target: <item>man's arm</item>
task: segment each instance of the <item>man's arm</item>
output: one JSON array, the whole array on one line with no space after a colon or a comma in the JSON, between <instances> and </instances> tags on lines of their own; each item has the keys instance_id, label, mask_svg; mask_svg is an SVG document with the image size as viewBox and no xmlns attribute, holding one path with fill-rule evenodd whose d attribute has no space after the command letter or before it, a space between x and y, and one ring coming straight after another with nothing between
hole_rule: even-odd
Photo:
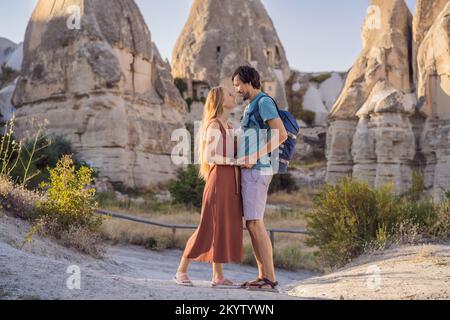
<instances>
[{"instance_id":1,"label":"man's arm","mask_svg":"<svg viewBox=\"0 0 450 320\"><path fill-rule=\"evenodd\" d=\"M271 130L271 136L269 141L256 152L248 156L243 159L239 159L240 162L244 162L246 168L250 168L257 163L258 160L274 151L284 142L288 139L288 134L280 117L276 106L274 102L271 98L263 98L259 107L260 115L263 120L267 123Z\"/></svg>"},{"instance_id":2,"label":"man's arm","mask_svg":"<svg viewBox=\"0 0 450 320\"><path fill-rule=\"evenodd\" d=\"M248 156L238 159L238 164L246 168L250 169L256 164L258 160L267 155L271 153L276 149L283 143L288 139L288 134L285 128L283 123L280 118L275 118L267 122L271 130L271 139L258 151Z\"/></svg>"},{"instance_id":3,"label":"man's arm","mask_svg":"<svg viewBox=\"0 0 450 320\"><path fill-rule=\"evenodd\" d=\"M256 164L257 161L263 157L269 154L278 148L283 143L288 139L288 134L283 123L280 118L276 118L268 121L267 123L271 129L271 138L266 145L263 146L257 153L250 156L250 163Z\"/></svg>"}]
</instances>

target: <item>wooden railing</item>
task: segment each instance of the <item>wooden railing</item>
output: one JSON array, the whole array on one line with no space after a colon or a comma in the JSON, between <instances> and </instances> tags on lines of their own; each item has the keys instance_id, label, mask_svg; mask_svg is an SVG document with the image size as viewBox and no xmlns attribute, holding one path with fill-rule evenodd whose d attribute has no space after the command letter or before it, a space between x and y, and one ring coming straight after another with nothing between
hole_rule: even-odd
<instances>
[{"instance_id":1,"label":"wooden railing","mask_svg":"<svg viewBox=\"0 0 450 320\"><path fill-rule=\"evenodd\" d=\"M154 226L173 230L172 231L172 237L176 237L176 229L193 230L197 229L198 225L187 225L169 224L157 222L142 218L128 215L127 214L115 212L107 210L96 210L96 213L101 215L108 216L113 218L135 222ZM275 245L275 233L300 234L306 235L307 233L306 229L295 230L293 229L267 229L273 246ZM245 226L243 230L247 230Z\"/></svg>"}]
</instances>

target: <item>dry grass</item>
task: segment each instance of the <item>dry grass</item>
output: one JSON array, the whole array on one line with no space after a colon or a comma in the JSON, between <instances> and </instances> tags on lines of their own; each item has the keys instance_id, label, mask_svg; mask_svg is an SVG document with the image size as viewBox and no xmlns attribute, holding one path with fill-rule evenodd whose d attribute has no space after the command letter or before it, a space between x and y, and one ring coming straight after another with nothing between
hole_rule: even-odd
<instances>
[{"instance_id":1,"label":"dry grass","mask_svg":"<svg viewBox=\"0 0 450 320\"><path fill-rule=\"evenodd\" d=\"M37 202L41 200L43 196L36 192L30 191L20 186L15 185L9 177L5 176L0 176L0 208L4 209L7 213L20 218L25 219L29 219L33 218L36 213L36 206Z\"/></svg>"},{"instance_id":2,"label":"dry grass","mask_svg":"<svg viewBox=\"0 0 450 320\"><path fill-rule=\"evenodd\" d=\"M127 244L140 245L153 250L176 249L182 249L190 236L194 230L176 230L175 236L172 230L130 221L126 221L110 218L103 222L101 229L101 233L104 238L118 244ZM147 213L138 212L141 210L123 210L122 208L121 212L125 212L126 214L155 221L170 224L195 225L199 223L200 214L194 211L170 210L164 213L159 212ZM112 211L119 211L112 208L107 208Z\"/></svg>"},{"instance_id":3,"label":"dry grass","mask_svg":"<svg viewBox=\"0 0 450 320\"><path fill-rule=\"evenodd\" d=\"M103 256L105 252L100 234L93 232L87 228L83 227L72 226L68 231L64 231L60 233L60 237L59 242L66 247L73 248L80 252L87 254L91 256L99 258Z\"/></svg>"},{"instance_id":4,"label":"dry grass","mask_svg":"<svg viewBox=\"0 0 450 320\"><path fill-rule=\"evenodd\" d=\"M312 208L313 204L313 197L317 194L318 190L310 188L303 188L299 190L291 193L279 192L269 195L268 200L268 204L272 205L276 205L283 206L290 208L308 210Z\"/></svg>"},{"instance_id":5,"label":"dry grass","mask_svg":"<svg viewBox=\"0 0 450 320\"><path fill-rule=\"evenodd\" d=\"M321 160L317 160L313 159L314 160L296 161L294 160L291 164L292 170L298 169L311 170L315 170L319 169L324 168L327 166L327 162L325 159Z\"/></svg>"}]
</instances>

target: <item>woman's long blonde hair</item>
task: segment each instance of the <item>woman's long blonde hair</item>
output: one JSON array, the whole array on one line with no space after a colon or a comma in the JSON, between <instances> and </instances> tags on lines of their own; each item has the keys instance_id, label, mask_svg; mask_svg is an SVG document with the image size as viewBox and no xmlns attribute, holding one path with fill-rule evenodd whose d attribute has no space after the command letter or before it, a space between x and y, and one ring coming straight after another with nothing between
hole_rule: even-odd
<instances>
[{"instance_id":1,"label":"woman's long blonde hair","mask_svg":"<svg viewBox=\"0 0 450 320\"><path fill-rule=\"evenodd\" d=\"M200 165L199 172L199 176L206 181L208 178L211 169L211 165L207 159L206 150L206 136L208 125L211 121L211 120L215 119L223 113L224 91L222 87L213 87L210 91L207 97L205 104L203 113L201 126L198 135L198 157Z\"/></svg>"}]
</instances>

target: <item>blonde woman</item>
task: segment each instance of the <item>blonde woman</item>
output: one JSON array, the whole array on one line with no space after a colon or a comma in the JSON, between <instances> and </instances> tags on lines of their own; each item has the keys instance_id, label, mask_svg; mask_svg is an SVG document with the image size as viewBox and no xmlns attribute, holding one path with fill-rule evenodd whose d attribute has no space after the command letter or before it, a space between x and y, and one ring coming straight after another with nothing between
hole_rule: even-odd
<instances>
[{"instance_id":1,"label":"blonde woman","mask_svg":"<svg viewBox=\"0 0 450 320\"><path fill-rule=\"evenodd\" d=\"M241 263L244 255L243 244L243 211L240 184L240 170L235 159L237 148L233 135L226 129L233 129L228 120L232 112L236 107L235 97L227 88L217 87L210 90L205 105L201 128L198 135L200 168L198 173L206 182L203 198L200 223L198 228L188 241L174 280L177 284L185 286L194 286L188 275L188 267L192 261L212 263L213 271L212 287L220 287L237 286L230 280L224 277L222 263Z\"/></svg>"}]
</instances>

